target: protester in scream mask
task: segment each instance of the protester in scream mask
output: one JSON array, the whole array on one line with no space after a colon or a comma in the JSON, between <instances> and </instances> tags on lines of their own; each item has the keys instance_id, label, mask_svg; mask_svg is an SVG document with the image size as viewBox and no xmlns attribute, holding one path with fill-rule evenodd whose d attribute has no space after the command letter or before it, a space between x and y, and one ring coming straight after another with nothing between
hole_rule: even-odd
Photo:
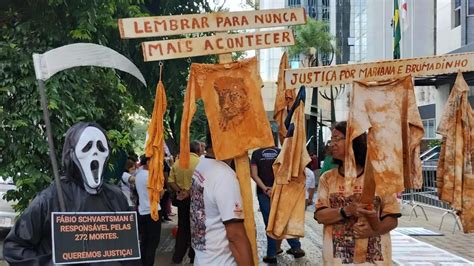
<instances>
[{"instance_id":1,"label":"protester in scream mask","mask_svg":"<svg viewBox=\"0 0 474 266\"><path fill-rule=\"evenodd\" d=\"M74 125L67 131L62 156L62 171L60 179L67 212L95 212L128 211L128 206L127 200L117 186L103 183L103 175L110 153L109 147L105 133L98 124L81 122ZM52 265L51 212L60 211L56 185L54 181L49 187L39 193L19 218L5 240L3 254L6 260L12 265ZM140 261L124 261L122 262L108 262L108 265L136 265Z\"/></svg>"}]
</instances>

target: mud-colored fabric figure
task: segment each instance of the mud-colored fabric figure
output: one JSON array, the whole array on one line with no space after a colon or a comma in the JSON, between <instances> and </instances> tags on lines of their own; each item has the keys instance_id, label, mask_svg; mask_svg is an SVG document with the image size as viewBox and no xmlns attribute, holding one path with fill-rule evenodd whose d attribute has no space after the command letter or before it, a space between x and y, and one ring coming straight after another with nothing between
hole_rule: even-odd
<instances>
[{"instance_id":1,"label":"mud-colored fabric figure","mask_svg":"<svg viewBox=\"0 0 474 266\"><path fill-rule=\"evenodd\" d=\"M437 132L443 136L440 157L437 170L437 185L440 199L450 203L459 213L463 227L464 233L474 233L474 174L473 170L474 162L474 116L473 111L468 101L468 96L469 88L463 77L462 73L458 73L456 81L451 92L440 123Z\"/></svg>"},{"instance_id":2,"label":"mud-colored fabric figure","mask_svg":"<svg viewBox=\"0 0 474 266\"><path fill-rule=\"evenodd\" d=\"M192 118L196 109L196 100L202 98L212 137L216 159L223 160L236 157L249 150L259 147L273 146L273 139L268 120L266 116L260 91L262 84L257 67L256 57L245 60L223 64L192 64L186 92L181 126L180 167L187 168L189 160L189 130Z\"/></svg>"},{"instance_id":3,"label":"mud-colored fabric figure","mask_svg":"<svg viewBox=\"0 0 474 266\"><path fill-rule=\"evenodd\" d=\"M158 210L158 206L160 199L160 195L163 189L164 183L164 137L163 116L166 111L167 103L165 89L160 79L156 91L154 106L152 117L148 130L148 138L145 152L146 156L150 158L148 185L148 190L152 219L156 221L159 219Z\"/></svg>"},{"instance_id":4,"label":"mud-colored fabric figure","mask_svg":"<svg viewBox=\"0 0 474 266\"><path fill-rule=\"evenodd\" d=\"M345 157L346 194L351 194L351 184L355 179L357 175L356 165L352 148L352 141L358 136L368 130L368 144L366 172L372 173L375 184L376 194L382 197L403 191L406 188L421 188L422 182L421 162L419 158L420 142L424 134L423 126L416 103L411 75L399 79L375 82L368 82L360 81L354 83L351 99L346 142L347 151Z\"/></svg>"},{"instance_id":5,"label":"mud-colored fabric figure","mask_svg":"<svg viewBox=\"0 0 474 266\"><path fill-rule=\"evenodd\" d=\"M305 188L306 177L304 171L305 167L311 160L305 146L306 136L304 112L305 88L301 87L285 122L287 129L287 135L283 143L282 150L273 165L275 179L273 187L269 220L267 228L267 234L276 239L304 237Z\"/></svg>"},{"instance_id":6,"label":"mud-colored fabric figure","mask_svg":"<svg viewBox=\"0 0 474 266\"><path fill-rule=\"evenodd\" d=\"M358 218L353 216L330 225L324 225L323 234L323 265L334 265L353 264L356 245L356 240L354 236L354 227ZM362 175L355 178L350 190L354 193L350 195L344 195L345 190L345 177L335 168L326 172L321 176L318 188L316 207L317 211L326 208L341 208L350 205L351 202L359 200L363 189L364 181L363 183L364 176ZM384 234L368 238L368 251L363 265L392 265L392 258L390 232ZM376 196L373 203L375 208L382 220L386 216L400 217L400 207L395 194L384 197Z\"/></svg>"},{"instance_id":7,"label":"mud-colored fabric figure","mask_svg":"<svg viewBox=\"0 0 474 266\"><path fill-rule=\"evenodd\" d=\"M222 160L236 158L236 171L240 187L240 191L243 201L243 210L246 218L244 222L247 235L251 244L255 262L257 258L256 235L253 213L252 193L250 187L250 168L242 162L249 159L244 155L248 150L260 147L267 147L272 146L274 142L269 122L266 116L260 91L262 83L257 67L256 57L236 62L218 64L192 64L185 97L181 126L180 149L180 167L187 168L189 164L189 130L192 118L196 110L196 100L201 99L203 100L213 144L213 150L216 160Z\"/></svg>"},{"instance_id":8,"label":"mud-colored fabric figure","mask_svg":"<svg viewBox=\"0 0 474 266\"><path fill-rule=\"evenodd\" d=\"M288 61L288 57L286 51L282 56L280 61L278 77L277 84L277 91L275 103L274 108L274 115L273 117L277 123L279 127L279 139L281 144L282 144L286 135L287 130L284 124L285 120L287 116L288 109L292 106L296 97L295 89L287 89L286 86L285 79L284 70L290 68Z\"/></svg>"}]
</instances>

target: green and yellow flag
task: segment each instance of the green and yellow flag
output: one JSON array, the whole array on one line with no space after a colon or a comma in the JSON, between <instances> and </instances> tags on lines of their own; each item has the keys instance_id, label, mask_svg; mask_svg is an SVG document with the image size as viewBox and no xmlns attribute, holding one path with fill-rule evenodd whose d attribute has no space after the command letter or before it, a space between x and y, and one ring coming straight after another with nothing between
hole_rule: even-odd
<instances>
[{"instance_id":1,"label":"green and yellow flag","mask_svg":"<svg viewBox=\"0 0 474 266\"><path fill-rule=\"evenodd\" d=\"M393 27L393 58L396 59L400 59L400 47L401 33L399 15L399 7L398 0L394 0L394 8Z\"/></svg>"}]
</instances>

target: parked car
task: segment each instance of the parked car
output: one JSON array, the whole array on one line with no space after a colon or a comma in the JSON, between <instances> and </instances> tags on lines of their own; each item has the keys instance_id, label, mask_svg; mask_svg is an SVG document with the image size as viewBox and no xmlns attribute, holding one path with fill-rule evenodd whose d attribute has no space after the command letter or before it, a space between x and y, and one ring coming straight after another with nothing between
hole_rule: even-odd
<instances>
[{"instance_id":1,"label":"parked car","mask_svg":"<svg viewBox=\"0 0 474 266\"><path fill-rule=\"evenodd\" d=\"M10 228L14 225L17 214L13 208L12 205L14 203L8 201L4 199L4 195L8 190L15 189L15 186L12 178L7 178L5 181L1 176L0 178L0 229Z\"/></svg>"}]
</instances>

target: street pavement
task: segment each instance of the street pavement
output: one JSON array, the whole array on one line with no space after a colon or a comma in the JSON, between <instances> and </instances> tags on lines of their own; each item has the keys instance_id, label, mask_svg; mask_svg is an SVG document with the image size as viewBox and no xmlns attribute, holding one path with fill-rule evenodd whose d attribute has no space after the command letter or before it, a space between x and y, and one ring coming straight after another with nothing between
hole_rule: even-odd
<instances>
[{"instance_id":1,"label":"street pavement","mask_svg":"<svg viewBox=\"0 0 474 266\"><path fill-rule=\"evenodd\" d=\"M474 234L465 234L456 227L453 234L454 220L452 216L446 215L441 230L438 230L444 210L424 207L428 220L423 216L420 209L416 208L417 218L413 212L410 218L411 205L405 205L402 209L403 216L399 219L397 231L392 234L393 256L394 264L405 265L474 265ZM306 252L306 256L295 260L292 255L284 254L278 256L278 265L322 265L322 225L317 224L313 218L314 206L310 206L306 211L305 230L305 237L301 239L302 247ZM171 216L172 221L162 224L161 240L156 255L155 265L170 265L175 241L171 232L177 223L177 216ZM261 261L266 252L266 238L262 216L258 209L255 197L255 217L257 229L257 242L260 265L267 265ZM409 227L421 227L443 235L440 236L407 236L399 233L399 230ZM289 249L289 245L284 241L281 246L284 250ZM192 265L186 257L181 265ZM2 256L0 266L7 265ZM0 235L2 240L0 244L2 246L5 233Z\"/></svg>"},{"instance_id":2,"label":"street pavement","mask_svg":"<svg viewBox=\"0 0 474 266\"><path fill-rule=\"evenodd\" d=\"M436 232L442 233L442 236L412 236L413 238L432 245L438 248L442 249L473 262L474 262L474 234L465 234L456 227L453 234L453 230L455 223L453 216L449 215L445 216L441 230L439 230L440 223L445 210L428 207L424 207L428 219L427 221L419 208L415 209L418 217L413 213L410 217L413 208L409 205L405 205L402 209L403 217L399 219L398 227L421 227Z\"/></svg>"},{"instance_id":3,"label":"street pavement","mask_svg":"<svg viewBox=\"0 0 474 266\"><path fill-rule=\"evenodd\" d=\"M465 234L457 228L454 233L452 231L454 223L452 217L446 216L441 230L438 229L444 210L435 209L428 207L424 208L428 218L428 222L421 214L420 209L417 209L418 218L414 214L410 218L411 206L407 205L402 210L403 215L399 220L398 228L402 229L406 227L421 227L444 235L440 236L408 236L395 232L392 235L393 253L394 264L405 265L474 265L474 234ZM310 206L306 211L305 228L305 237L301 239L302 247L306 252L306 256L295 260L291 255L285 254L278 256L278 265L322 265L322 226L315 222L313 218L314 206ZM162 237L157 253L155 265L170 265L174 246L174 239L171 234L171 230L176 224L176 215L171 222L162 225ZM259 265L267 265L261 261L266 251L266 240L263 221L261 214L255 205L255 217L257 229L257 242L259 257ZM282 247L284 250L289 249L289 245L284 240ZM182 265L191 265L186 257ZM412 253L403 253L408 249Z\"/></svg>"}]
</instances>

